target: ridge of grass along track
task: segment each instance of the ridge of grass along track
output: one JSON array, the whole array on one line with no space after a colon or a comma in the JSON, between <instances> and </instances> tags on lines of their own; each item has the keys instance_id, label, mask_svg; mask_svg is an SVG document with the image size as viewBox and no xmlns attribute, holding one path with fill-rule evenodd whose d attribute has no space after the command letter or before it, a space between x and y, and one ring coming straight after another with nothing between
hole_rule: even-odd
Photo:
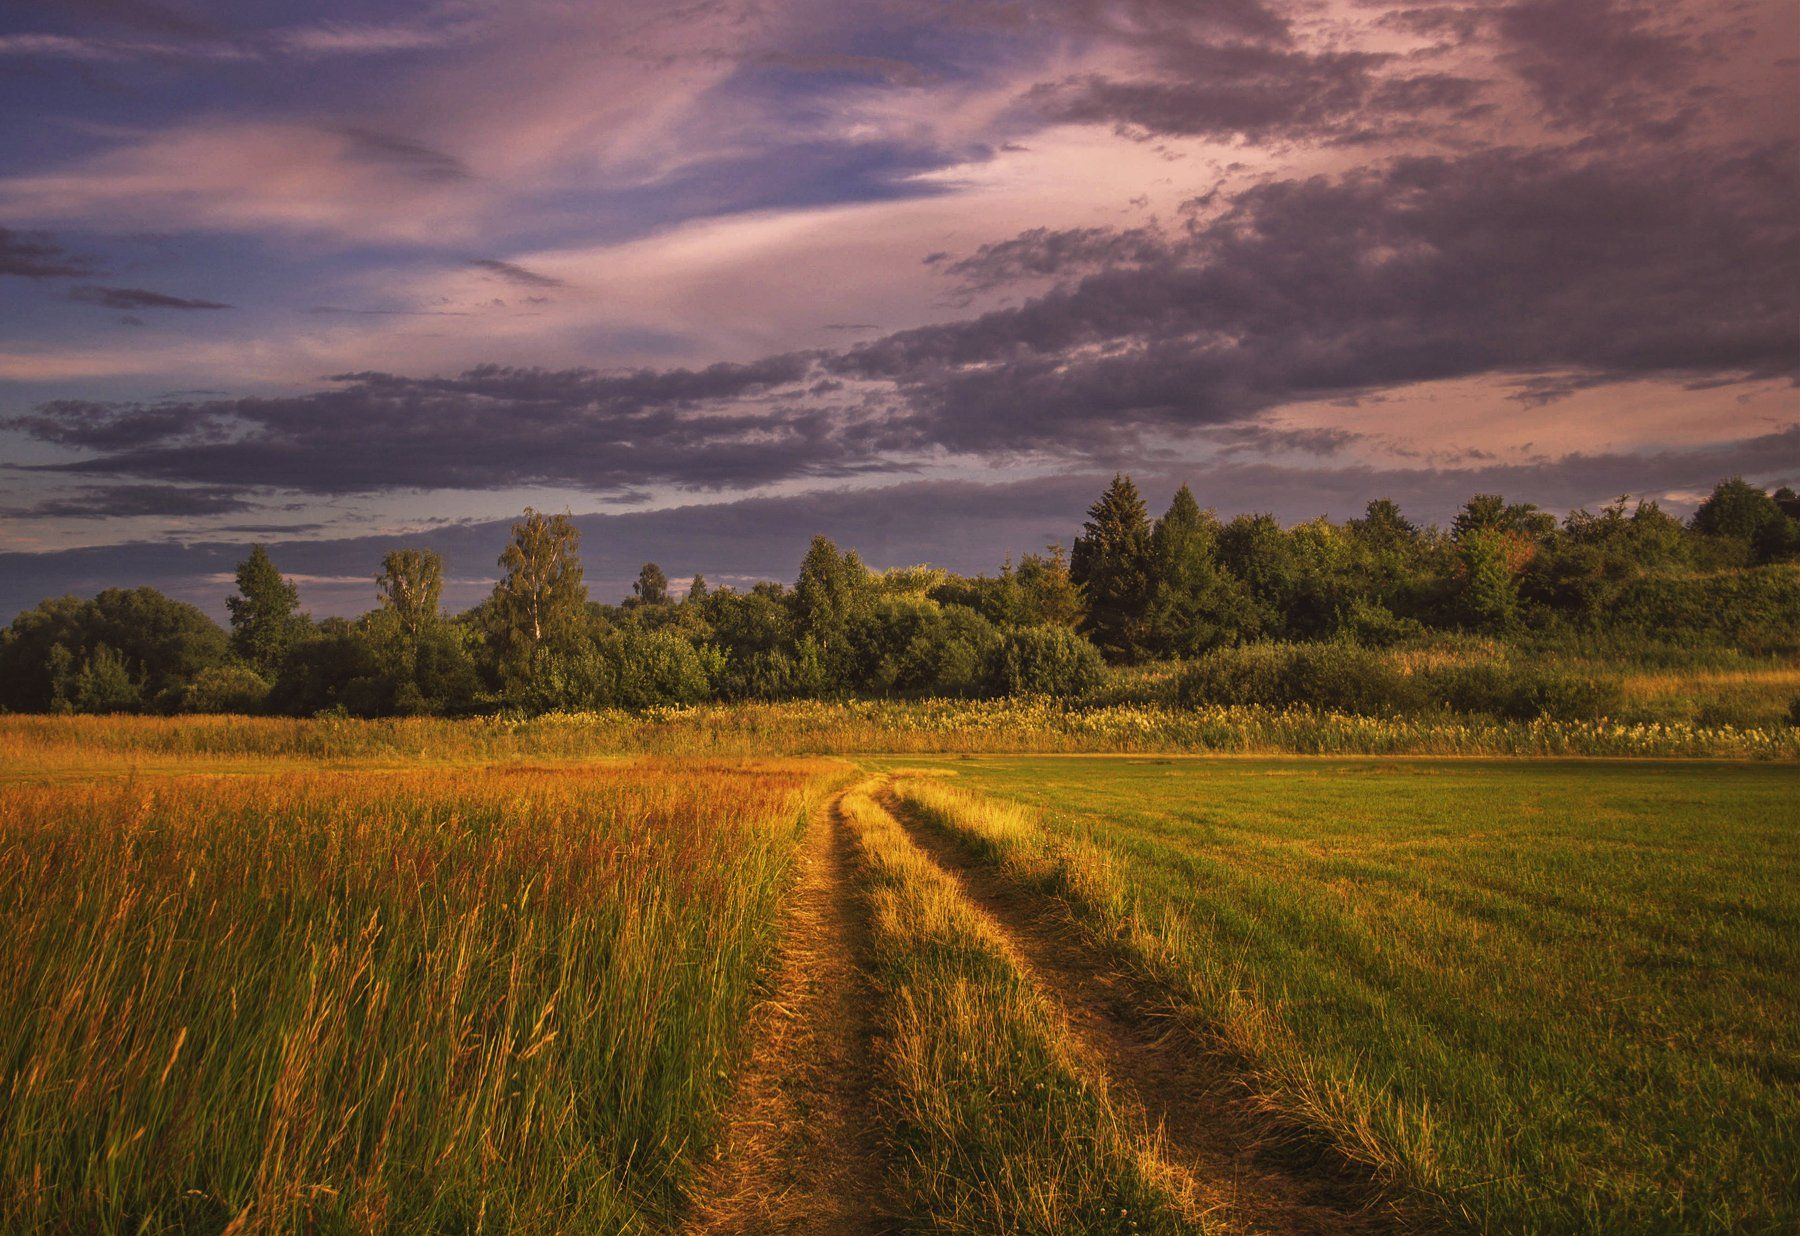
<instances>
[{"instance_id":1,"label":"ridge of grass along track","mask_svg":"<svg viewBox=\"0 0 1800 1236\"><path fill-rule=\"evenodd\" d=\"M1409 1194L1435 1200L1445 1218L1487 1230L1659 1231L1792 1229L1800 1116L1792 1088L1800 1021L1791 975L1800 967L1800 848L1791 770L1750 766L1360 764L1296 761L1182 767L1146 761L993 761L956 765L983 793L907 779L902 791L1023 883L1056 896L1193 1019L1249 1062L1249 1080L1271 1106L1324 1132Z\"/></svg>"},{"instance_id":2,"label":"ridge of grass along track","mask_svg":"<svg viewBox=\"0 0 1800 1236\"><path fill-rule=\"evenodd\" d=\"M169 779L131 786L14 786L0 803L0 1059L0 1230L52 1232L407 1230L634 1233L671 1218L728 1081L802 817L838 765L816 762L667 764L643 760L574 773L504 772Z\"/></svg>"},{"instance_id":3,"label":"ridge of grass along track","mask_svg":"<svg viewBox=\"0 0 1800 1236\"><path fill-rule=\"evenodd\" d=\"M1193 1231L1151 1146L1139 1139L1112 1108L1103 1081L1084 1073L1053 1008L1009 959L1001 941L949 879L922 854L864 786L845 794L842 811L857 841L870 911L874 974L883 999L882 1092L894 1145L894 1201L911 1230L965 1233L1177 1233Z\"/></svg>"}]
</instances>

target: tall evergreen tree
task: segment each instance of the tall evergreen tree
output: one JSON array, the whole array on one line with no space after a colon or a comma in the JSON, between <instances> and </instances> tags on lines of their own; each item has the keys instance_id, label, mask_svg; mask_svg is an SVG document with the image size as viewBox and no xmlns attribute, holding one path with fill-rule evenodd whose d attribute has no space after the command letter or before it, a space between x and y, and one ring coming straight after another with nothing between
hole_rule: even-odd
<instances>
[{"instance_id":1,"label":"tall evergreen tree","mask_svg":"<svg viewBox=\"0 0 1800 1236\"><path fill-rule=\"evenodd\" d=\"M1185 484L1177 492L1167 513L1155 524L1150 541L1151 596L1144 615L1149 650L1164 657L1191 657L1255 631L1257 614L1242 584L1220 567L1215 554L1219 525L1212 513L1203 511Z\"/></svg>"},{"instance_id":2,"label":"tall evergreen tree","mask_svg":"<svg viewBox=\"0 0 1800 1236\"><path fill-rule=\"evenodd\" d=\"M284 653L306 629L306 619L298 613L298 587L281 575L262 545L254 545L248 558L238 565L236 572L237 594L227 599L232 631L231 641L234 652L267 677L278 669Z\"/></svg>"},{"instance_id":3,"label":"tall evergreen tree","mask_svg":"<svg viewBox=\"0 0 1800 1236\"><path fill-rule=\"evenodd\" d=\"M1144 654L1146 641L1145 616L1151 593L1150 562L1150 529L1145 504L1130 477L1117 473L1104 495L1089 509L1082 535L1075 541L1070 567L1072 580L1083 589L1087 604L1086 629L1096 645L1116 660L1136 660Z\"/></svg>"}]
</instances>

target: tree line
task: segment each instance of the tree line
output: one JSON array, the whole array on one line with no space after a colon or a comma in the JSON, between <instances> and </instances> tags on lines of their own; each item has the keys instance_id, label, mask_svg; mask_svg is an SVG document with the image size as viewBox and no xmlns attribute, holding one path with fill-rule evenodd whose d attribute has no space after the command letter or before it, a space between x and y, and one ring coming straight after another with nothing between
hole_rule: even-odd
<instances>
[{"instance_id":1,"label":"tree line","mask_svg":"<svg viewBox=\"0 0 1800 1236\"><path fill-rule=\"evenodd\" d=\"M298 592L260 545L238 566L227 628L148 586L52 599L18 615L0 637L0 708L29 712L342 712L373 716L656 706L709 700L1036 694L1078 699L1097 688L1111 665L1193 659L1223 647L1276 640L1392 647L1447 631L1477 631L1503 640L1707 644L1764 652L1792 651L1800 635L1800 504L1786 488L1770 494L1736 477L1721 483L1686 522L1645 501L1555 516L1493 494L1472 497L1446 529L1417 526L1385 498L1346 522L1318 519L1285 528L1268 514L1219 520L1184 485L1154 520L1130 477L1119 475L1093 505L1070 553L1055 545L984 575L960 576L925 566L876 571L823 536L813 538L791 586L769 581L741 591L695 578L678 598L659 565L645 563L628 598L610 605L589 598L572 519L527 509L498 560L501 575L489 598L460 615L443 612L443 561L425 548L389 552L375 578L378 606L359 618L313 620L301 611Z\"/></svg>"}]
</instances>

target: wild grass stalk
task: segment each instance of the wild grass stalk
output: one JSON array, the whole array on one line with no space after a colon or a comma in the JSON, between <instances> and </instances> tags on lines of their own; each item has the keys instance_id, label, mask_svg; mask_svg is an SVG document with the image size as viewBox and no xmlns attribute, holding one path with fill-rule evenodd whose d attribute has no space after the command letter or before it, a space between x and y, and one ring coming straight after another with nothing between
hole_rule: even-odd
<instances>
[{"instance_id":1,"label":"wild grass stalk","mask_svg":"<svg viewBox=\"0 0 1800 1236\"><path fill-rule=\"evenodd\" d=\"M727 1082L800 817L823 766L636 763L581 771L312 775L11 787L0 804L0 956L0 1230L62 1232L404 1230L629 1232L671 1215Z\"/></svg>"}]
</instances>

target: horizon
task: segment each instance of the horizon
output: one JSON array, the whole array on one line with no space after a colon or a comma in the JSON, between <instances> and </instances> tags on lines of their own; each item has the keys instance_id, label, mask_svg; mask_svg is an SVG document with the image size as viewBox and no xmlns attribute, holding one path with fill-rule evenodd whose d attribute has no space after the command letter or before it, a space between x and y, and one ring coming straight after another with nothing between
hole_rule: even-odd
<instances>
[{"instance_id":1,"label":"horizon","mask_svg":"<svg viewBox=\"0 0 1800 1236\"><path fill-rule=\"evenodd\" d=\"M576 514L595 596L622 595L642 561L724 582L789 578L811 534L824 533L880 568L927 562L967 575L1071 537L1113 471L1133 473L1157 514L1180 482L1220 513L1345 519L1379 496L1440 525L1474 492L1498 492L1560 514L1629 494L1686 516L1717 479L1800 485L1799 10L1783 4L1641 6L1600 0L1459 5L1140 0L962 4L953 15L884 3L722 3L646 17L629 4L79 0L23 4L0 16L0 289L0 610L9 618L47 596L143 583L221 615L234 561L264 542L319 616L366 610L381 549L415 543L445 553L454 608L485 591L508 524L525 505Z\"/></svg>"}]
</instances>

